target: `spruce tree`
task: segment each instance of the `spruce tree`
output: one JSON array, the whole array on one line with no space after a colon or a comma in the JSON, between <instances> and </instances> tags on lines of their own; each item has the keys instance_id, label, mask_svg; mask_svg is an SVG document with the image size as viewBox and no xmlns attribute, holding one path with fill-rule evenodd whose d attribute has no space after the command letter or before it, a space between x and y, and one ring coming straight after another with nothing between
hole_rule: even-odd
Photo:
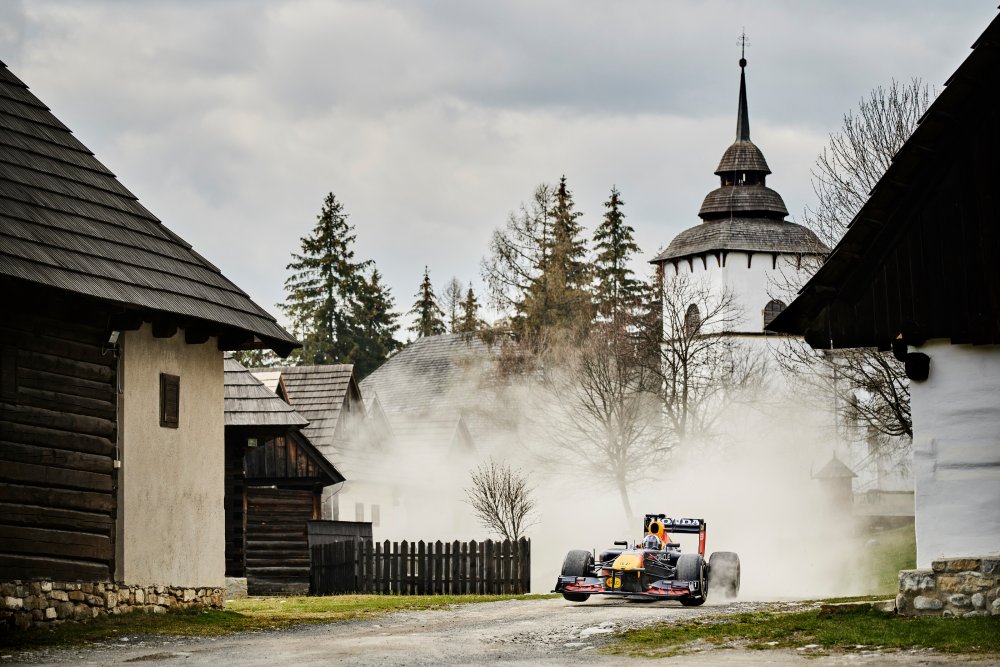
<instances>
[{"instance_id":1,"label":"spruce tree","mask_svg":"<svg viewBox=\"0 0 1000 667\"><path fill-rule=\"evenodd\" d=\"M446 332L446 327L443 320L444 314L437 302L429 276L429 269L425 266L423 278L419 289L415 296L417 299L409 313L417 316L416 322L408 329L419 337L438 335Z\"/></svg>"},{"instance_id":2,"label":"spruce tree","mask_svg":"<svg viewBox=\"0 0 1000 667\"><path fill-rule=\"evenodd\" d=\"M624 317L641 304L644 294L643 284L634 278L629 265L632 256L639 253L640 249L634 240L634 229L624 222L625 215L620 208L625 204L616 188L612 187L609 200L604 203L606 210L602 223L595 231L593 237L596 256L594 262L594 300L598 317L617 326L622 324Z\"/></svg>"},{"instance_id":3,"label":"spruce tree","mask_svg":"<svg viewBox=\"0 0 1000 667\"><path fill-rule=\"evenodd\" d=\"M355 371L359 380L365 377L381 365L402 344L393 337L400 327L397 321L398 316L393 310L395 304L390 292L381 282L381 275L377 269L373 269L370 278L364 281L359 296L359 305L357 313L357 323L361 330L350 356L351 361L355 364Z\"/></svg>"},{"instance_id":4,"label":"spruce tree","mask_svg":"<svg viewBox=\"0 0 1000 667\"><path fill-rule=\"evenodd\" d=\"M478 317L478 313L479 305L471 285L467 291L465 299L461 305L461 314L458 323L457 333L469 334L474 333L481 328L481 322Z\"/></svg>"},{"instance_id":5,"label":"spruce tree","mask_svg":"<svg viewBox=\"0 0 1000 667\"><path fill-rule=\"evenodd\" d=\"M303 348L298 355L302 362L308 364L340 363L348 359L355 346L358 333L352 316L359 304L358 295L364 280L363 271L373 262L369 261L355 262L352 245L355 239L352 226L347 223L348 214L332 192L326 197L315 227L311 234L301 239L301 252L292 254L293 261L285 267L292 272L285 282L286 302L280 306L290 320L293 329L303 342Z\"/></svg>"},{"instance_id":6,"label":"spruce tree","mask_svg":"<svg viewBox=\"0 0 1000 667\"><path fill-rule=\"evenodd\" d=\"M552 213L552 229L546 261L546 266L542 267L542 278L537 285L545 291L528 314L529 320L528 329L538 331L549 328L573 331L586 326L591 318L590 298L587 290L590 280L590 268L586 261L586 242L582 235L582 228L577 219L583 214L574 210L575 205L563 175L555 192Z\"/></svg>"}]
</instances>

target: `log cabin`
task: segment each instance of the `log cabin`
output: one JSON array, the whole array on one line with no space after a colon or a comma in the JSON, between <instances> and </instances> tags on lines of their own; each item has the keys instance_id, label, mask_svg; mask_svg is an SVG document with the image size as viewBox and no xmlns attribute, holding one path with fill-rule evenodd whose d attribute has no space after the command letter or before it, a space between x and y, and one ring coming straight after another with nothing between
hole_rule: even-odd
<instances>
[{"instance_id":1,"label":"log cabin","mask_svg":"<svg viewBox=\"0 0 1000 667\"><path fill-rule=\"evenodd\" d=\"M141 609L148 611L195 604L220 605L225 572L223 350L268 348L285 357L299 343L223 274L147 210L4 64L0 63L0 288L6 300L0 327L0 585L4 592L0 623L25 627L34 623Z\"/></svg>"}]
</instances>

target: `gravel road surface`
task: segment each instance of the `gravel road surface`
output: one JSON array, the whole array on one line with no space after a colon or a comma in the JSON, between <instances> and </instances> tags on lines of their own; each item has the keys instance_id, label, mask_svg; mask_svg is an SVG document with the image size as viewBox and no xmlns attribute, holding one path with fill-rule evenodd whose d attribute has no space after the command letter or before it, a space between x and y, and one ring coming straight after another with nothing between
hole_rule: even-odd
<instances>
[{"instance_id":1,"label":"gravel road surface","mask_svg":"<svg viewBox=\"0 0 1000 667\"><path fill-rule=\"evenodd\" d=\"M662 622L677 622L704 616L748 611L808 609L807 604L738 602L687 609L673 603L647 603L610 599L594 599L581 605L557 599L459 605L443 610L398 613L372 620L301 626L288 630L240 634L218 639L173 639L136 637L83 649L42 650L2 657L0 664L130 665L135 664L200 666L355 665L359 666L414 665L622 665L809 665L815 667L833 665L920 665L971 664L967 656L948 656L929 651L882 652L865 648L828 656L816 647L801 647L793 651L751 651L739 647L717 648L706 645L680 657L652 660L600 654L598 649L609 641L616 631ZM1000 667L1000 659L974 660L981 667Z\"/></svg>"}]
</instances>

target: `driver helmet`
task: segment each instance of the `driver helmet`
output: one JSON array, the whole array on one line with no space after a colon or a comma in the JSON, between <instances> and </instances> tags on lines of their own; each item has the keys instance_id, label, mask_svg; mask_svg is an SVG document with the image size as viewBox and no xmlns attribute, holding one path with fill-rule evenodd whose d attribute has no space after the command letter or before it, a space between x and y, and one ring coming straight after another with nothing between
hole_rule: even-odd
<instances>
[{"instance_id":1,"label":"driver helmet","mask_svg":"<svg viewBox=\"0 0 1000 667\"><path fill-rule=\"evenodd\" d=\"M658 550L662 550L662 543L659 537L652 534L648 534L644 539L642 545L644 549Z\"/></svg>"}]
</instances>

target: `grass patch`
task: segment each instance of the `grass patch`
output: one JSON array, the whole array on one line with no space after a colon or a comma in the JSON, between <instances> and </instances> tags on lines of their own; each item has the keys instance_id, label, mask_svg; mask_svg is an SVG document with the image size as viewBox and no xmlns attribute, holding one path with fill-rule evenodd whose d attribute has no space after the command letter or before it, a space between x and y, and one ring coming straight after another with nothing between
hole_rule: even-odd
<instances>
[{"instance_id":1,"label":"grass patch","mask_svg":"<svg viewBox=\"0 0 1000 667\"><path fill-rule=\"evenodd\" d=\"M872 535L874 543L866 549L865 560L871 564L871 583L870 590L895 596L898 588L898 571L906 569L914 569L916 565L916 547L914 525L909 525L904 527L879 532Z\"/></svg>"},{"instance_id":2,"label":"grass patch","mask_svg":"<svg viewBox=\"0 0 1000 667\"><path fill-rule=\"evenodd\" d=\"M814 643L826 649L846 650L861 646L891 649L928 648L949 652L985 654L1000 654L1000 617L951 619L935 617L911 618L864 609L859 609L826 616L816 609L808 612L744 614L727 617L712 617L681 624L665 625L625 632L619 641L607 647L607 651L620 654L655 657L682 653L690 642L701 641L716 645L739 642L752 649L793 649Z\"/></svg>"},{"instance_id":3,"label":"grass patch","mask_svg":"<svg viewBox=\"0 0 1000 667\"><path fill-rule=\"evenodd\" d=\"M118 616L102 617L86 623L66 623L54 628L33 628L26 631L11 631L0 634L0 648L26 649L39 647L82 644L159 636L208 637L244 632L280 629L303 623L335 622L379 616L398 611L442 609L458 604L546 598L550 595L454 596L414 596L345 595L320 597L252 598L228 602L225 610L184 611L159 615L136 613Z\"/></svg>"}]
</instances>

